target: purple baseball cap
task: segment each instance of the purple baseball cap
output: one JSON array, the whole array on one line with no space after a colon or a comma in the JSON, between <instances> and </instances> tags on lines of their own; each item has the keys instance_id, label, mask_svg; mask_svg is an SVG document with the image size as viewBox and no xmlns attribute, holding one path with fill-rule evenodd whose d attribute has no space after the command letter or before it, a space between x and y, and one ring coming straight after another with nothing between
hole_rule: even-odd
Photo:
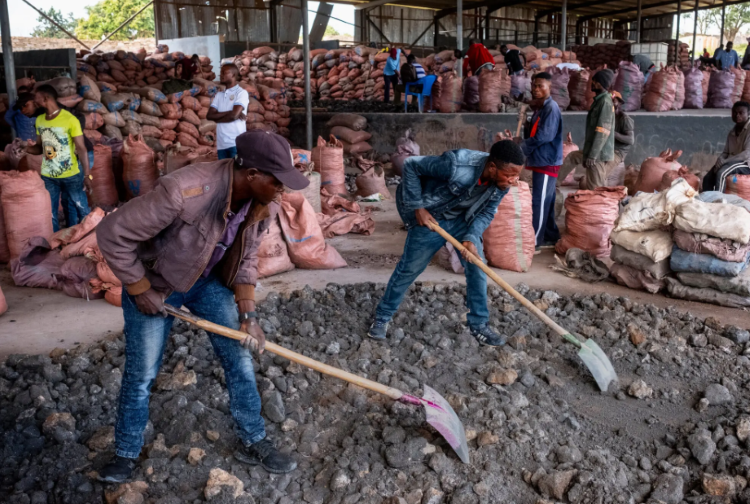
<instances>
[{"instance_id":1,"label":"purple baseball cap","mask_svg":"<svg viewBox=\"0 0 750 504\"><path fill-rule=\"evenodd\" d=\"M292 153L288 143L282 136L268 131L260 130L253 130L241 134L236 139L237 154L234 160L244 168L254 168L262 172L272 175L287 187L293 190L301 190L309 186L309 180L299 171L294 166Z\"/></svg>"}]
</instances>

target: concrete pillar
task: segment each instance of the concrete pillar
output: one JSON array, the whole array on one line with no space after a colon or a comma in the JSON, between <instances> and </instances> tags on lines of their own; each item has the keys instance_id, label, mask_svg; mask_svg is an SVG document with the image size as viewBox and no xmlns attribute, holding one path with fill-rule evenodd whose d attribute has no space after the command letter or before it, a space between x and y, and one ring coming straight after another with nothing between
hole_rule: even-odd
<instances>
[{"instance_id":1,"label":"concrete pillar","mask_svg":"<svg viewBox=\"0 0 750 504\"><path fill-rule=\"evenodd\" d=\"M308 7L308 0L301 0L302 12L303 40L304 81L305 96L306 132L306 150L312 150L313 146L312 118L311 76L310 45L309 30Z\"/></svg>"}]
</instances>

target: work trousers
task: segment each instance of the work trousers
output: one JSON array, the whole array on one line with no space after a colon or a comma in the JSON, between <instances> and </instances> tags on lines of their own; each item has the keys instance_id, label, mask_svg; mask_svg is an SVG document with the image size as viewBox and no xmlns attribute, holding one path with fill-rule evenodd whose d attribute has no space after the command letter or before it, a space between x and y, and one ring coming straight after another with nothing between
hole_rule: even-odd
<instances>
[{"instance_id":1,"label":"work trousers","mask_svg":"<svg viewBox=\"0 0 750 504\"><path fill-rule=\"evenodd\" d=\"M236 156L237 152L236 146L235 146L224 149L221 149L217 150L217 156L219 160L234 158Z\"/></svg>"},{"instance_id":2,"label":"work trousers","mask_svg":"<svg viewBox=\"0 0 750 504\"><path fill-rule=\"evenodd\" d=\"M403 254L390 279L376 310L376 321L389 322L398 309L408 288L426 268L435 254L447 242L440 235L423 226L416 226L408 231ZM467 320L470 327L481 327L489 321L489 313L487 305L487 281L485 273L477 266L466 262L459 254L461 262L464 267L467 285L466 303L469 309ZM452 220L438 220L439 225L448 233L460 240L468 230L469 223L462 216ZM482 244L475 244L483 261L484 259Z\"/></svg>"},{"instance_id":3,"label":"work trousers","mask_svg":"<svg viewBox=\"0 0 750 504\"><path fill-rule=\"evenodd\" d=\"M555 219L556 177L541 173L532 171L532 205L533 223L535 234L536 246L542 246L546 243L556 243L560 238L560 234Z\"/></svg>"},{"instance_id":4,"label":"work trousers","mask_svg":"<svg viewBox=\"0 0 750 504\"><path fill-rule=\"evenodd\" d=\"M702 191L715 191L724 192L726 185L726 178L733 175L745 175L750 174L750 167L744 162L730 162L717 167L712 168L704 177L702 183Z\"/></svg>"},{"instance_id":5,"label":"work trousers","mask_svg":"<svg viewBox=\"0 0 750 504\"><path fill-rule=\"evenodd\" d=\"M585 171L585 177L582 181L581 189L592 190L601 187L606 187L608 176L617 165L622 161L620 156L616 155L614 159L610 161L596 161L591 169L583 166L584 160L582 151L574 151L568 155L565 159L558 175L558 180L560 184L570 172L580 168L581 171Z\"/></svg>"},{"instance_id":6,"label":"work trousers","mask_svg":"<svg viewBox=\"0 0 750 504\"><path fill-rule=\"evenodd\" d=\"M67 226L69 227L79 223L90 211L86 194L84 190L84 177L82 168L78 174L64 178L54 178L42 176L43 181L51 199L51 215L54 233L59 231L60 227L58 211L59 212L61 195L62 195L63 203Z\"/></svg>"},{"instance_id":7,"label":"work trousers","mask_svg":"<svg viewBox=\"0 0 750 504\"><path fill-rule=\"evenodd\" d=\"M115 446L118 457L138 458L143 444L143 432L148 421L150 392L160 368L166 343L174 320L172 316L167 317L146 315L139 311L132 296L123 288L122 303L125 326L125 368L122 380L115 432ZM264 422L261 416L261 402L257 388L251 354L239 341L208 333L212 346L223 368L230 400L230 410L235 420L237 435L246 446L261 440L266 436ZM214 323L234 329L240 329L239 315L232 291L212 274L207 278L201 277L187 293L172 293L165 302L175 307L186 306L195 315Z\"/></svg>"},{"instance_id":8,"label":"work trousers","mask_svg":"<svg viewBox=\"0 0 750 504\"><path fill-rule=\"evenodd\" d=\"M398 84L399 80L398 75L394 74L395 75L384 75L384 102L388 103L390 100L390 87L393 86L394 90L394 98L397 103L400 102L400 93L397 89Z\"/></svg>"}]
</instances>

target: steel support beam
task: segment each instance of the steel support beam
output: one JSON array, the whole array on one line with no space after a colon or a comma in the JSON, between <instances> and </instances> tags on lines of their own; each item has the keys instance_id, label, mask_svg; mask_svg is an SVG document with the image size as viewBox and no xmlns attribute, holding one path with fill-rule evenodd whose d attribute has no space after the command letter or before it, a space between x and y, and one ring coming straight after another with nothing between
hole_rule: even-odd
<instances>
[{"instance_id":1,"label":"steel support beam","mask_svg":"<svg viewBox=\"0 0 750 504\"><path fill-rule=\"evenodd\" d=\"M722 6L721 21L720 43L720 44L724 45L724 38L725 18L726 4L725 2Z\"/></svg>"},{"instance_id":2,"label":"steel support beam","mask_svg":"<svg viewBox=\"0 0 750 504\"><path fill-rule=\"evenodd\" d=\"M420 35L410 44L408 48L410 49L414 47L431 28L433 28L433 24L431 22Z\"/></svg>"},{"instance_id":3,"label":"steel support beam","mask_svg":"<svg viewBox=\"0 0 750 504\"><path fill-rule=\"evenodd\" d=\"M48 16L26 0L21 0L33 9L43 17L62 31L71 38L80 44L85 48L90 50L90 48L85 44Z\"/></svg>"},{"instance_id":4,"label":"steel support beam","mask_svg":"<svg viewBox=\"0 0 750 504\"><path fill-rule=\"evenodd\" d=\"M485 22L484 39L487 41L491 39L490 25L491 23L491 12L490 8L486 8L485 18Z\"/></svg>"},{"instance_id":5,"label":"steel support beam","mask_svg":"<svg viewBox=\"0 0 750 504\"><path fill-rule=\"evenodd\" d=\"M471 8L479 8L486 7L492 11L494 11L504 7L511 7L516 5L520 5L528 3L528 0L487 0L471 5ZM457 12L457 7L451 7L453 8L448 8L437 11L436 16L439 19L455 13Z\"/></svg>"},{"instance_id":6,"label":"steel support beam","mask_svg":"<svg viewBox=\"0 0 750 504\"><path fill-rule=\"evenodd\" d=\"M457 27L456 34L456 48L463 54L463 0L457 0L456 4L457 8L456 27ZM463 59L458 61L458 67L457 72L459 79L463 77Z\"/></svg>"},{"instance_id":7,"label":"steel support beam","mask_svg":"<svg viewBox=\"0 0 750 504\"><path fill-rule=\"evenodd\" d=\"M561 50L566 52L567 34L567 0L562 0L561 18Z\"/></svg>"},{"instance_id":8,"label":"steel support beam","mask_svg":"<svg viewBox=\"0 0 750 504\"><path fill-rule=\"evenodd\" d=\"M586 2L568 5L567 8L568 10L573 11L585 8L597 6L617 1L619 0L602 0L596 1L592 0ZM537 14L540 18L548 15L557 13L562 11L562 7L555 7L539 11Z\"/></svg>"},{"instance_id":9,"label":"steel support beam","mask_svg":"<svg viewBox=\"0 0 750 504\"><path fill-rule=\"evenodd\" d=\"M681 9L682 5L681 4L681 0L677 0L677 7L678 5L677 16L676 34L675 45L675 59L674 64L677 65L678 61L679 53L679 49L680 39L679 41L680 33L680 29L681 13L682 13Z\"/></svg>"},{"instance_id":10,"label":"steel support beam","mask_svg":"<svg viewBox=\"0 0 750 504\"><path fill-rule=\"evenodd\" d=\"M7 0L0 0L0 34L2 37L2 49L3 55L4 73L9 103L9 106L13 106L17 99L15 68L10 27L10 24ZM15 130L11 128L12 139L15 139Z\"/></svg>"},{"instance_id":11,"label":"steel support beam","mask_svg":"<svg viewBox=\"0 0 750 504\"><path fill-rule=\"evenodd\" d=\"M314 19L312 27L310 31L310 39L313 44L322 41L325 34L326 27L328 26L329 21L329 17L333 9L333 4L328 3L321 1L319 4L316 15Z\"/></svg>"},{"instance_id":12,"label":"steel support beam","mask_svg":"<svg viewBox=\"0 0 750 504\"><path fill-rule=\"evenodd\" d=\"M697 21L698 13L698 9L699 1L695 0L694 11L693 9L694 17L694 25L693 34L692 49L692 53L691 64L697 59L696 54L696 43L697 27L698 19Z\"/></svg>"},{"instance_id":13,"label":"steel support beam","mask_svg":"<svg viewBox=\"0 0 750 504\"><path fill-rule=\"evenodd\" d=\"M365 13L365 17L369 24L373 27L383 40L384 40L389 44L392 42L386 37L378 26L374 23L370 17L368 12L366 11Z\"/></svg>"},{"instance_id":14,"label":"steel support beam","mask_svg":"<svg viewBox=\"0 0 750 504\"><path fill-rule=\"evenodd\" d=\"M125 21L113 31L110 33L103 39L91 48L92 52L98 47L123 28L130 23L140 14L147 8L153 4L155 4L153 0L145 5L129 18Z\"/></svg>"},{"instance_id":15,"label":"steel support beam","mask_svg":"<svg viewBox=\"0 0 750 504\"><path fill-rule=\"evenodd\" d=\"M637 23L636 40L637 44L641 42L642 26L642 0L637 0Z\"/></svg>"},{"instance_id":16,"label":"steel support beam","mask_svg":"<svg viewBox=\"0 0 750 504\"><path fill-rule=\"evenodd\" d=\"M313 144L312 115L311 77L310 45L309 32L308 5L308 0L301 0L302 16L303 51L304 71L305 107L306 150L312 150Z\"/></svg>"}]
</instances>

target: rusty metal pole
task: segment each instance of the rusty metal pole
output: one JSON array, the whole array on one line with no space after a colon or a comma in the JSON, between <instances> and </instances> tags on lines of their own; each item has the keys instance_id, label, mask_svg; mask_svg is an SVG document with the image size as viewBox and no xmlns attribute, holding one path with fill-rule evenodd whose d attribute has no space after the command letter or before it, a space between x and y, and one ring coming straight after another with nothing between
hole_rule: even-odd
<instances>
[{"instance_id":1,"label":"rusty metal pole","mask_svg":"<svg viewBox=\"0 0 750 504\"><path fill-rule=\"evenodd\" d=\"M311 75L310 47L309 32L308 5L308 0L301 0L302 12L303 40L304 79L305 99L305 108L306 150L312 150L313 144L312 117Z\"/></svg>"},{"instance_id":2,"label":"rusty metal pole","mask_svg":"<svg viewBox=\"0 0 750 504\"><path fill-rule=\"evenodd\" d=\"M2 37L2 46L4 70L9 103L10 107L14 105L17 98L16 79L11 37L10 25L7 0L0 0L0 34ZM15 130L11 127L12 138L15 139Z\"/></svg>"},{"instance_id":3,"label":"rusty metal pole","mask_svg":"<svg viewBox=\"0 0 750 504\"><path fill-rule=\"evenodd\" d=\"M563 0L562 4L561 15L562 19L561 20L561 49L563 52L566 51L567 25L567 0Z\"/></svg>"}]
</instances>

